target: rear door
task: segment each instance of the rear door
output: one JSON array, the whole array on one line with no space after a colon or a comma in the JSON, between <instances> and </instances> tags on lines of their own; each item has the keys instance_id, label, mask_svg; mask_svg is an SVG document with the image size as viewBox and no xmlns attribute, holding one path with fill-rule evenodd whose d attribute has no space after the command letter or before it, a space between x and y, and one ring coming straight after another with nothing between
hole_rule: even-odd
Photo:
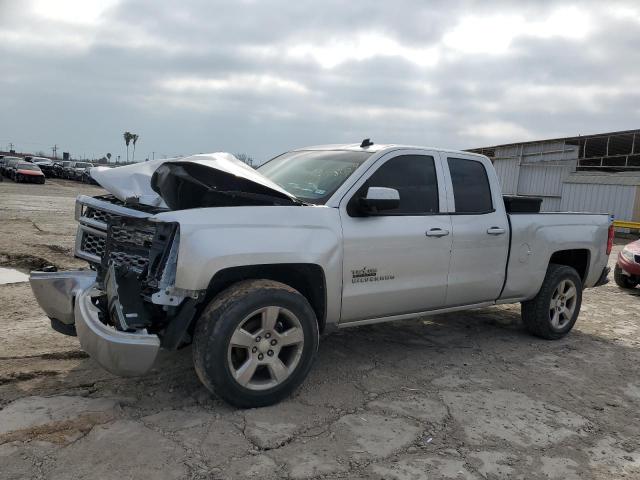
<instances>
[{"instance_id":1,"label":"rear door","mask_svg":"<svg viewBox=\"0 0 640 480\"><path fill-rule=\"evenodd\" d=\"M509 240L509 226L497 179L489 160L480 157L466 156L462 154L450 155L442 153L445 158L445 169L452 194L451 216L453 241L446 302L448 307L493 301L498 298L504 282Z\"/></svg>"},{"instance_id":2,"label":"rear door","mask_svg":"<svg viewBox=\"0 0 640 480\"><path fill-rule=\"evenodd\" d=\"M451 244L451 222L446 210L443 169L437 152L418 150L405 150L389 153L381 157L350 190L340 203L340 210L343 232L344 257L343 264L343 297L341 323L418 312L441 307L445 301ZM374 216L360 216L355 205L370 186L395 188L400 194L400 207L394 210L381 212Z\"/></svg>"}]
</instances>

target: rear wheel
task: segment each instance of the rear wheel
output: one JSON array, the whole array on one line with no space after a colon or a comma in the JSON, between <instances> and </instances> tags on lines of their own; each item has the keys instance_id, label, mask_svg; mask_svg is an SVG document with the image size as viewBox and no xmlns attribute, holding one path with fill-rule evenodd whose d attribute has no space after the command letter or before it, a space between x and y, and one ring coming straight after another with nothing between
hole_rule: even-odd
<instances>
[{"instance_id":1,"label":"rear wheel","mask_svg":"<svg viewBox=\"0 0 640 480\"><path fill-rule=\"evenodd\" d=\"M228 402L239 407L258 407L274 404L291 394L294 389L300 385L309 372L317 351L319 340L317 321L313 310L304 296L294 289L284 284L269 280L247 280L234 285L216 297L201 315L194 333L193 355L196 372L205 386Z\"/></svg>"},{"instance_id":2,"label":"rear wheel","mask_svg":"<svg viewBox=\"0 0 640 480\"><path fill-rule=\"evenodd\" d=\"M614 279L616 284L621 288L627 289L631 289L635 288L639 283L631 277L624 274L621 268L616 264L614 268Z\"/></svg>"},{"instance_id":3,"label":"rear wheel","mask_svg":"<svg viewBox=\"0 0 640 480\"><path fill-rule=\"evenodd\" d=\"M551 264L548 268L542 287L536 296L531 300L522 303L521 309L523 322L527 330L534 335L547 339L558 339L563 337L573 328L580 311L582 296L582 282L576 270L568 266Z\"/></svg>"}]
</instances>

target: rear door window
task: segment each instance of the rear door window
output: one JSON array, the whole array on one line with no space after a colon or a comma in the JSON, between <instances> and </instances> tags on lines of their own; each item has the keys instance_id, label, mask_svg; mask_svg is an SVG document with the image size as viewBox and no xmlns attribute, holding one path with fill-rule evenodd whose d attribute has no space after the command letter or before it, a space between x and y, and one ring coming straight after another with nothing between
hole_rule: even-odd
<instances>
[{"instance_id":1,"label":"rear door window","mask_svg":"<svg viewBox=\"0 0 640 480\"><path fill-rule=\"evenodd\" d=\"M455 212L465 214L476 214L489 213L494 211L490 186L486 170L484 166L481 162L473 160L457 158L448 158L448 164L452 180L455 205Z\"/></svg>"}]
</instances>

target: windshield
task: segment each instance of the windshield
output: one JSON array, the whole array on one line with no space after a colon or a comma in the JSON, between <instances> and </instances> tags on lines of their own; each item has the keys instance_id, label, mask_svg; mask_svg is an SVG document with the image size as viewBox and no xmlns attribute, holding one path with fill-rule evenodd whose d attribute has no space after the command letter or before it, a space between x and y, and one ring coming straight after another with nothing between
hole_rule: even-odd
<instances>
[{"instance_id":1,"label":"windshield","mask_svg":"<svg viewBox=\"0 0 640 480\"><path fill-rule=\"evenodd\" d=\"M354 171L370 156L372 152L346 151L293 151L281 155L269 161L257 169L260 173L303 201L316 204L324 204Z\"/></svg>"},{"instance_id":2,"label":"windshield","mask_svg":"<svg viewBox=\"0 0 640 480\"><path fill-rule=\"evenodd\" d=\"M40 169L39 167L33 164L27 163L18 163L16 168L20 170L30 170L39 171Z\"/></svg>"},{"instance_id":3,"label":"windshield","mask_svg":"<svg viewBox=\"0 0 640 480\"><path fill-rule=\"evenodd\" d=\"M78 162L76 163L75 164L75 168L86 168L92 166L91 164L87 163Z\"/></svg>"}]
</instances>

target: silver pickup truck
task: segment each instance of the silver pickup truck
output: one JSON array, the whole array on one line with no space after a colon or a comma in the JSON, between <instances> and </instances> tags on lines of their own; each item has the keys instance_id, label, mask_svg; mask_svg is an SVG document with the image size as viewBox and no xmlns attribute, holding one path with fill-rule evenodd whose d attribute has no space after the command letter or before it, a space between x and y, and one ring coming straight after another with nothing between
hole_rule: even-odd
<instances>
[{"instance_id":1,"label":"silver pickup truck","mask_svg":"<svg viewBox=\"0 0 640 480\"><path fill-rule=\"evenodd\" d=\"M141 375L151 368L160 349L174 350L191 344L196 372L206 387L234 405L246 407L270 405L289 395L307 376L317 351L320 335L336 329L506 303L521 303L524 326L536 336L557 340L571 330L579 314L583 289L606 283L613 231L608 214L540 213L537 199L503 198L495 171L487 157L467 152L397 145L375 145L366 140L361 144L311 147L284 153L254 170L228 154L220 153L149 162L108 170L92 169L92 177L110 193L95 197L79 196L76 203L77 235L75 256L88 261L89 269L72 272L31 272L31 284L36 298L57 331L78 336L83 349L104 368L118 375Z\"/></svg>"}]
</instances>

